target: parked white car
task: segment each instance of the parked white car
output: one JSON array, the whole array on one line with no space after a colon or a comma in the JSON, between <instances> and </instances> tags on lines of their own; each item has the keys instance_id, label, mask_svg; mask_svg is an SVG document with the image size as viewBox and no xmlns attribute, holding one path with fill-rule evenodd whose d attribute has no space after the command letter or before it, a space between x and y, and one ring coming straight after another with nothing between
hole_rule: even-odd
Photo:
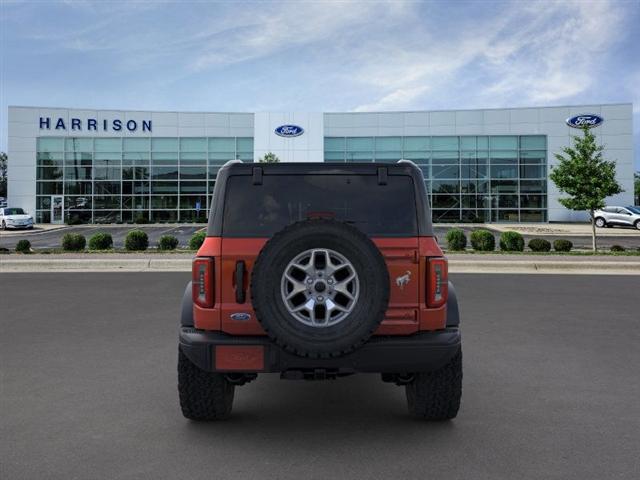
<instances>
[{"instance_id":1,"label":"parked white car","mask_svg":"<svg viewBox=\"0 0 640 480\"><path fill-rule=\"evenodd\" d=\"M22 208L14 208L6 207L4 208L0 208L0 227L3 231L8 228L24 228L29 229L33 228L34 222L33 217L25 212Z\"/></svg>"},{"instance_id":2,"label":"parked white car","mask_svg":"<svg viewBox=\"0 0 640 480\"><path fill-rule=\"evenodd\" d=\"M640 230L640 207L634 206L621 207L619 206L608 206L594 212L595 224L599 228L617 226L630 226Z\"/></svg>"}]
</instances>

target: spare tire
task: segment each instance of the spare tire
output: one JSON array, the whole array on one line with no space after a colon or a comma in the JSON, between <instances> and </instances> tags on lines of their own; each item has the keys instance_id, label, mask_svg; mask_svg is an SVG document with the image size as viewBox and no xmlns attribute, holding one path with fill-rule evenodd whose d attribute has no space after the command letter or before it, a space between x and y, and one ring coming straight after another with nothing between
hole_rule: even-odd
<instances>
[{"instance_id":1,"label":"spare tire","mask_svg":"<svg viewBox=\"0 0 640 480\"><path fill-rule=\"evenodd\" d=\"M319 358L340 356L361 346L372 334L383 320L388 305L389 293L389 278L385 261L375 244L362 232L349 224L327 219L311 219L292 224L273 236L265 245L258 256L251 275L252 304L258 320L271 339L283 348L301 356Z\"/></svg>"}]
</instances>

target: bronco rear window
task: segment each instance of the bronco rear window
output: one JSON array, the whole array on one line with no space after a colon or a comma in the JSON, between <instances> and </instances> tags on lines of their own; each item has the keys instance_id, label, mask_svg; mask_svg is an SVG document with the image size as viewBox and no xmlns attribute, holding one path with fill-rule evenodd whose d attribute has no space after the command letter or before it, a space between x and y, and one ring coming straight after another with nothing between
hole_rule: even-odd
<instances>
[{"instance_id":1,"label":"bronco rear window","mask_svg":"<svg viewBox=\"0 0 640 480\"><path fill-rule=\"evenodd\" d=\"M261 185L253 185L251 176L231 176L227 179L222 232L225 237L269 237L292 223L314 217L332 218L352 224L370 236L417 236L417 218L413 180L409 175L388 175L386 186L379 184L376 175L317 175L264 175Z\"/></svg>"}]
</instances>

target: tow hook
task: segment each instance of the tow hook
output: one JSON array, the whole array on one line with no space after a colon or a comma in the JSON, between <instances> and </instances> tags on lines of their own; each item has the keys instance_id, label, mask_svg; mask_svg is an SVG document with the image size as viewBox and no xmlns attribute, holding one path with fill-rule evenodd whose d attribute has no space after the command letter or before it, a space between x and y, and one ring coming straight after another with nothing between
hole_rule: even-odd
<instances>
[{"instance_id":1,"label":"tow hook","mask_svg":"<svg viewBox=\"0 0 640 480\"><path fill-rule=\"evenodd\" d=\"M235 385L241 386L254 380L258 377L256 373L230 373L224 375L227 381Z\"/></svg>"},{"instance_id":2,"label":"tow hook","mask_svg":"<svg viewBox=\"0 0 640 480\"><path fill-rule=\"evenodd\" d=\"M399 386L403 386L411 383L414 381L415 375L413 374L400 374L382 373L382 381L388 383L393 383Z\"/></svg>"}]
</instances>

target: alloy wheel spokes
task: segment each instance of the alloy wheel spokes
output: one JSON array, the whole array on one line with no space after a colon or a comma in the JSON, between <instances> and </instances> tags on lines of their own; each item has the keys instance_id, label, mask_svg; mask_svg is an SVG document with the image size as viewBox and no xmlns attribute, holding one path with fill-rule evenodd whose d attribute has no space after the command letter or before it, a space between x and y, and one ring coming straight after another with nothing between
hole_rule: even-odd
<instances>
[{"instance_id":1,"label":"alloy wheel spokes","mask_svg":"<svg viewBox=\"0 0 640 480\"><path fill-rule=\"evenodd\" d=\"M352 263L341 254L333 250L327 249L310 249L299 254L288 264L282 276L281 287L282 298L289 313L305 325L316 327L325 327L334 325L343 320L353 309L357 301L359 293L359 281L357 273Z\"/></svg>"}]
</instances>

